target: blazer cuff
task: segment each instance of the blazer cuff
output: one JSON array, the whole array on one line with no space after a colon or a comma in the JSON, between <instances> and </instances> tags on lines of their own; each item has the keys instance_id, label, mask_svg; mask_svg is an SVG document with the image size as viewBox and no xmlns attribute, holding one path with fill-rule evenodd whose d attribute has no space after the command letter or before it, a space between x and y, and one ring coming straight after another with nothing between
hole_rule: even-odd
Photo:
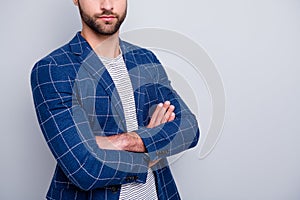
<instances>
[{"instance_id":1,"label":"blazer cuff","mask_svg":"<svg viewBox=\"0 0 300 200\"><path fill-rule=\"evenodd\" d=\"M149 166L150 159L148 155L145 153L135 153L140 155L138 157L134 157L139 160L137 160L132 163L136 163L130 171L131 172L128 172L121 182L121 184L125 184L134 182L139 183L144 183L146 182ZM141 161L140 159L142 159L142 163ZM139 163L141 164L136 164ZM140 156L142 157L139 157Z\"/></svg>"},{"instance_id":2,"label":"blazer cuff","mask_svg":"<svg viewBox=\"0 0 300 200\"><path fill-rule=\"evenodd\" d=\"M161 131L162 127L158 126L154 128L152 128L140 127L139 129L135 131L141 138L144 144L147 151L147 153L151 161L157 160L171 155L169 149L165 149L161 148L161 149L154 143L156 143L154 140L154 134L157 134Z\"/></svg>"}]
</instances>

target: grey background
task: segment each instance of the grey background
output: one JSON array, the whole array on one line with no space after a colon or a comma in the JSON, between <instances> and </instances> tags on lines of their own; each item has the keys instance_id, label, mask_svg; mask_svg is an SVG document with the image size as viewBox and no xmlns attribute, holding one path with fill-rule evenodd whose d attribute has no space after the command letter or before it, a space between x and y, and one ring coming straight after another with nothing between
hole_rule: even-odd
<instances>
[{"instance_id":1,"label":"grey background","mask_svg":"<svg viewBox=\"0 0 300 200\"><path fill-rule=\"evenodd\" d=\"M205 48L209 55L214 61L223 79L227 100L225 125L220 140L212 153L202 161L198 159L200 145L195 149L184 154L172 164L172 169L183 199L224 200L300 200L300 134L299 120L300 80L298 76L300 69L299 53L300 49L300 1L296 0L216 0L204 1L136 0L129 2L129 14L122 31L148 27L155 27L174 30L186 35ZM2 93L0 118L2 137L0 141L0 199L6 200L31 199L44 199L54 168L55 163L41 134L34 113L29 81L30 70L37 60L70 39L80 27L79 15L71 0L49 0L37 1L30 0L26 1L1 1L1 19L1 69L0 88ZM203 132L207 130L211 113L208 95L203 86L203 92L199 94L202 103L197 112ZM179 64L173 56L158 52L159 59L170 68ZM170 77L175 82L182 79L175 75Z\"/></svg>"}]
</instances>

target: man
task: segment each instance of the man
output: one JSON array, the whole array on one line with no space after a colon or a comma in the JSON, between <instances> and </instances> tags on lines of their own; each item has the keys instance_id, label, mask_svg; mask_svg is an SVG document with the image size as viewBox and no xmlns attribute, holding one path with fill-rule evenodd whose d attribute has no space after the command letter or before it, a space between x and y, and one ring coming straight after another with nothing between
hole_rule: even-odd
<instances>
[{"instance_id":1,"label":"man","mask_svg":"<svg viewBox=\"0 0 300 200\"><path fill-rule=\"evenodd\" d=\"M166 158L195 146L199 137L199 132L196 119L181 99L172 88L165 72L161 65L152 52L125 42L119 39L119 29L126 16L127 6L127 0L72 0L79 9L82 21L82 30L69 43L58 49L36 63L32 71L31 78L32 91L39 124L49 147L58 163L46 199L76 199L80 200L91 199L156 199L163 200L180 198Z\"/></svg>"}]
</instances>

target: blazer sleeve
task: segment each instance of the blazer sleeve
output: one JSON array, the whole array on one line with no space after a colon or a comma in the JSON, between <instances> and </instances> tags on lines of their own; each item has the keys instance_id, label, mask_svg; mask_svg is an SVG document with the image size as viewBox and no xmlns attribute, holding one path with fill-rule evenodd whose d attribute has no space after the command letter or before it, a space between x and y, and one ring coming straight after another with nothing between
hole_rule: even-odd
<instances>
[{"instance_id":1,"label":"blazer sleeve","mask_svg":"<svg viewBox=\"0 0 300 200\"><path fill-rule=\"evenodd\" d=\"M157 97L159 103L161 102L170 101L175 107L175 120L166 123L153 128L140 127L136 132L139 134L142 139L150 157L150 160L156 160L177 154L190 148L195 147L199 139L200 133L195 115L191 111L181 98L172 87L169 80L167 75L163 67L156 57L153 53L151 53L152 57L151 65L155 70L151 71L154 76L153 81L157 90L155 94Z\"/></svg>"},{"instance_id":2,"label":"blazer sleeve","mask_svg":"<svg viewBox=\"0 0 300 200\"><path fill-rule=\"evenodd\" d=\"M143 153L136 153L121 151L106 150L98 148L96 141L89 124L86 114L76 99L76 95L73 88L74 82L69 76L64 67L58 66L53 59L44 59L37 63L34 67L31 73L31 83L32 91L36 112L40 127L51 151L62 170L71 182L83 190L90 190L107 186L123 184L131 182L137 182L144 183L146 179L149 161L149 157Z\"/></svg>"}]
</instances>

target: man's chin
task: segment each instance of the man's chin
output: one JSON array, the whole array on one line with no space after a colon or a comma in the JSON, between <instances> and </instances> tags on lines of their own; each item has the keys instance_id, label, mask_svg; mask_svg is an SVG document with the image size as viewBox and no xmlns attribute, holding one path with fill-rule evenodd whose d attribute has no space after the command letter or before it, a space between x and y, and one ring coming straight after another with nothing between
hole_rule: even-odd
<instances>
[{"instance_id":1,"label":"man's chin","mask_svg":"<svg viewBox=\"0 0 300 200\"><path fill-rule=\"evenodd\" d=\"M95 32L100 35L110 36L115 34L118 30L103 30L99 31L99 30Z\"/></svg>"},{"instance_id":2,"label":"man's chin","mask_svg":"<svg viewBox=\"0 0 300 200\"><path fill-rule=\"evenodd\" d=\"M102 35L113 35L118 31L118 27L115 26L115 24L113 25L105 25L100 28L97 29L97 32Z\"/></svg>"}]
</instances>

